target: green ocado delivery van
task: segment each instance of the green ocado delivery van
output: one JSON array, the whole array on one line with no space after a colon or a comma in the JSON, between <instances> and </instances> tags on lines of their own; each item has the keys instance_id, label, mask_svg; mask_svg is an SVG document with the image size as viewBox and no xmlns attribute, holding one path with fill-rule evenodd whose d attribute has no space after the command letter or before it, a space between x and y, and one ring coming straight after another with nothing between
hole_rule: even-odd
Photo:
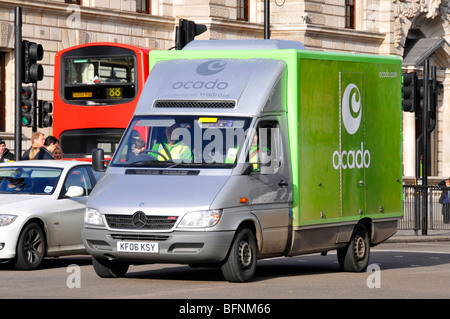
<instances>
[{"instance_id":1,"label":"green ocado delivery van","mask_svg":"<svg viewBox=\"0 0 450 319\"><path fill-rule=\"evenodd\" d=\"M397 222L402 216L401 80L401 60L397 57L308 51L298 42L278 40L195 40L179 51L151 51L150 56L150 73L131 121L109 165L104 168L101 148L93 151L93 162L97 170L107 171L90 196L86 209L83 241L87 250L93 257L94 268L100 277L123 277L131 263L179 263L200 266L219 266L228 281L246 282L254 276L257 259L315 253L336 250L339 264L346 271L364 271L368 265L370 248L386 240L397 231ZM138 142L146 145L138 150Z\"/></svg>"}]
</instances>

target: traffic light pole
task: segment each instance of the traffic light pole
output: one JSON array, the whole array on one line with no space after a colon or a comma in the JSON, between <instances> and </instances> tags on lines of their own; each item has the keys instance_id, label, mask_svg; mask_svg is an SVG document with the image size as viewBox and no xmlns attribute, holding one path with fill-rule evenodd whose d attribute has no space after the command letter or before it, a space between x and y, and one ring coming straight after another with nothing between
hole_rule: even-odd
<instances>
[{"instance_id":1,"label":"traffic light pole","mask_svg":"<svg viewBox=\"0 0 450 319\"><path fill-rule=\"evenodd\" d=\"M15 161L19 161L21 159L22 147L22 130L21 115L22 93L22 65L20 61L22 61L23 52L22 47L22 7L15 7L15 74L15 130L14 149Z\"/></svg>"},{"instance_id":2,"label":"traffic light pole","mask_svg":"<svg viewBox=\"0 0 450 319\"><path fill-rule=\"evenodd\" d=\"M428 144L429 134L428 130L429 118L429 61L427 58L424 62L424 84L423 107L422 111L423 129L423 139L422 144L423 142L422 177L422 185L427 186L428 184L427 180L428 170ZM427 235L428 221L428 199L427 188L425 187L423 188L422 209L422 235Z\"/></svg>"},{"instance_id":3,"label":"traffic light pole","mask_svg":"<svg viewBox=\"0 0 450 319\"><path fill-rule=\"evenodd\" d=\"M33 123L32 128L32 132L37 132L38 117L37 114L38 113L37 109L37 82L33 83L32 84L33 92L33 96L32 107L34 111L33 112L33 120L32 118Z\"/></svg>"},{"instance_id":4,"label":"traffic light pole","mask_svg":"<svg viewBox=\"0 0 450 319\"><path fill-rule=\"evenodd\" d=\"M265 16L264 23L264 39L270 39L270 2L269 0L265 0L264 3L264 18Z\"/></svg>"}]
</instances>

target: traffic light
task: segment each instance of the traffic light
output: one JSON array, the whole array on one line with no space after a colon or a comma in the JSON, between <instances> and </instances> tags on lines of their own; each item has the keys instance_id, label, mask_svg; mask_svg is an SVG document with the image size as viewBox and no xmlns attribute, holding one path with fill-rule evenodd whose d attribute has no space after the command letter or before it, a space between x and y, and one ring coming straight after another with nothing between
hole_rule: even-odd
<instances>
[{"instance_id":1,"label":"traffic light","mask_svg":"<svg viewBox=\"0 0 450 319\"><path fill-rule=\"evenodd\" d=\"M23 61L22 66L23 70L22 77L22 83L35 83L43 79L44 73L42 65L41 65L36 62L42 60L44 52L42 45L32 42L25 40L22 41L23 53Z\"/></svg>"},{"instance_id":2,"label":"traffic light","mask_svg":"<svg viewBox=\"0 0 450 319\"><path fill-rule=\"evenodd\" d=\"M200 24L196 24L195 22L183 19L179 19L179 26L176 27L176 50L180 50L186 45L193 40L194 40L195 36L199 35L206 31L207 29L206 25Z\"/></svg>"},{"instance_id":3,"label":"traffic light","mask_svg":"<svg viewBox=\"0 0 450 319\"><path fill-rule=\"evenodd\" d=\"M425 105L424 101L425 93L424 79L417 79L417 82L416 87L417 85L416 94L416 98L417 102L416 103L416 107L421 109L422 110L424 109L424 105Z\"/></svg>"},{"instance_id":4,"label":"traffic light","mask_svg":"<svg viewBox=\"0 0 450 319\"><path fill-rule=\"evenodd\" d=\"M22 87L22 103L21 110L22 126L31 127L33 126L34 112L35 111L33 105L33 91L32 87Z\"/></svg>"},{"instance_id":5,"label":"traffic light","mask_svg":"<svg viewBox=\"0 0 450 319\"><path fill-rule=\"evenodd\" d=\"M402 110L406 112L415 112L417 107L418 97L418 81L416 72L412 72L408 73L403 73L402 98Z\"/></svg>"},{"instance_id":6,"label":"traffic light","mask_svg":"<svg viewBox=\"0 0 450 319\"><path fill-rule=\"evenodd\" d=\"M48 113L52 113L53 109L53 107L52 103L47 101L39 100L38 103L38 124L39 128L49 127L52 126L53 122L53 117Z\"/></svg>"},{"instance_id":7,"label":"traffic light","mask_svg":"<svg viewBox=\"0 0 450 319\"><path fill-rule=\"evenodd\" d=\"M433 81L431 85L430 94L430 116L431 120L436 118L436 113L438 101L438 95L441 95L443 91L443 84L439 82L435 79L433 79Z\"/></svg>"}]
</instances>

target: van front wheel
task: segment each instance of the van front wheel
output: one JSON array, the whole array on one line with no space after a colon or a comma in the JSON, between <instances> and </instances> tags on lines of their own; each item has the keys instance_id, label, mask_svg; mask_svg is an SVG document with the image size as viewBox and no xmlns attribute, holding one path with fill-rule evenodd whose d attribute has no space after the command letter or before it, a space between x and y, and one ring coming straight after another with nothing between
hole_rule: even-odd
<instances>
[{"instance_id":1,"label":"van front wheel","mask_svg":"<svg viewBox=\"0 0 450 319\"><path fill-rule=\"evenodd\" d=\"M124 277L129 268L129 264L115 260L99 259L92 257L92 261L94 269L97 275L102 278L113 278Z\"/></svg>"},{"instance_id":2,"label":"van front wheel","mask_svg":"<svg viewBox=\"0 0 450 319\"><path fill-rule=\"evenodd\" d=\"M249 282L253 277L256 269L257 253L256 240L253 233L250 229L245 227L238 230L225 263L221 267L222 272L226 280L233 282Z\"/></svg>"},{"instance_id":3,"label":"van front wheel","mask_svg":"<svg viewBox=\"0 0 450 319\"><path fill-rule=\"evenodd\" d=\"M368 265L370 252L370 245L368 233L366 227L362 224L358 224L356 228L349 244L343 248L337 250L338 261L341 267L344 271L353 272L360 272L365 271Z\"/></svg>"}]
</instances>

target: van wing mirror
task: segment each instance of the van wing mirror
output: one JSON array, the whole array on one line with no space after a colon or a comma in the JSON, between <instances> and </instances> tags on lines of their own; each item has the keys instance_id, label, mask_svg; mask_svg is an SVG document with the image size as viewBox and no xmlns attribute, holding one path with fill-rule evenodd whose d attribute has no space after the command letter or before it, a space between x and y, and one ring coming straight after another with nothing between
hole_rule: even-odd
<instances>
[{"instance_id":1,"label":"van wing mirror","mask_svg":"<svg viewBox=\"0 0 450 319\"><path fill-rule=\"evenodd\" d=\"M104 156L104 150L100 148L94 148L92 152L92 166L94 171L100 172L104 172L106 169L105 161Z\"/></svg>"},{"instance_id":2,"label":"van wing mirror","mask_svg":"<svg viewBox=\"0 0 450 319\"><path fill-rule=\"evenodd\" d=\"M244 166L242 171L242 175L248 175L255 172L256 173L263 175L270 175L275 173L276 169L276 165L274 163L277 161L272 161L270 151L261 151L258 156L258 162L256 163L246 162Z\"/></svg>"},{"instance_id":3,"label":"van wing mirror","mask_svg":"<svg viewBox=\"0 0 450 319\"><path fill-rule=\"evenodd\" d=\"M244 169L243 167L242 175L247 175L251 174L254 170L254 167L252 163L247 162L247 163L244 164Z\"/></svg>"},{"instance_id":4,"label":"van wing mirror","mask_svg":"<svg viewBox=\"0 0 450 319\"><path fill-rule=\"evenodd\" d=\"M259 153L259 169L261 174L264 175L269 175L274 174L275 170L274 160L273 162L271 156L268 151L262 151L260 152Z\"/></svg>"}]
</instances>

